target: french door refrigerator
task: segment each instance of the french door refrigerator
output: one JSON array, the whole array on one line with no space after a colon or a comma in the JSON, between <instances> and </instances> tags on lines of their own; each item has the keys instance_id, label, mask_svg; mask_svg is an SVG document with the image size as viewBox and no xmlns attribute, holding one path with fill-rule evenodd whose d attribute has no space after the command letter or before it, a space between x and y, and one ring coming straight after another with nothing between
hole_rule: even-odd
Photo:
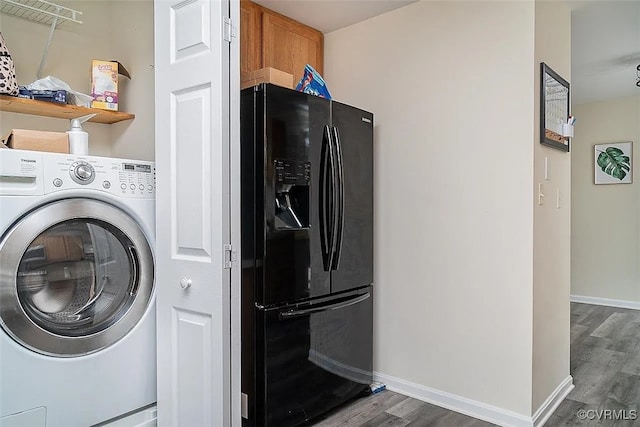
<instances>
[{"instance_id":1,"label":"french door refrigerator","mask_svg":"<svg viewBox=\"0 0 640 427\"><path fill-rule=\"evenodd\" d=\"M241 155L242 361L243 425L284 427L296 425L318 416L356 396L368 392L372 377L373 191L373 115L366 111L315 96L268 84L263 84L241 91Z\"/></svg>"}]
</instances>

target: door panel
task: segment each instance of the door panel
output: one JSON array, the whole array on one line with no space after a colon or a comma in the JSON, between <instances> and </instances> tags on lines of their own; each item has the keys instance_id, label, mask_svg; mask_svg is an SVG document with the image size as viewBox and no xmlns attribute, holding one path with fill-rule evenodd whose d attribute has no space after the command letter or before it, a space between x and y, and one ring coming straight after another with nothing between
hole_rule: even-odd
<instances>
[{"instance_id":1,"label":"door panel","mask_svg":"<svg viewBox=\"0 0 640 427\"><path fill-rule=\"evenodd\" d=\"M240 18L241 22L240 29L240 73L248 73L262 68L262 48L261 37L262 15L262 8L251 1L240 0Z\"/></svg>"},{"instance_id":2,"label":"door panel","mask_svg":"<svg viewBox=\"0 0 640 427\"><path fill-rule=\"evenodd\" d=\"M257 197L256 204L264 200L264 229L256 229L256 240L265 239L264 252L258 251L257 256L264 254L264 275L263 294L257 296L259 304L268 305L324 295L330 293L330 275L323 267L321 248L319 222L320 151L322 146L324 127L329 121L329 101L267 84L265 113L266 123L265 146L256 148L258 157L265 152L263 163L264 176L257 179L257 183L263 179L264 198ZM282 206L291 203L297 221L285 212Z\"/></svg>"},{"instance_id":3,"label":"door panel","mask_svg":"<svg viewBox=\"0 0 640 427\"><path fill-rule=\"evenodd\" d=\"M212 171L208 168L212 153L211 144L199 144L198 142L211 140L211 129L203 123L211 116L212 87L207 84L202 86L184 89L171 94L171 116L175 118L175 132L172 139L172 149L177 155L171 158L171 172L175 177L172 183L174 187L172 204L175 210L172 220L172 252L174 257L197 262L211 263L213 254L212 241L212 216L208 211L211 201L211 197L217 189L211 188L215 183L212 179ZM189 148L177 146L184 143Z\"/></svg>"},{"instance_id":4,"label":"door panel","mask_svg":"<svg viewBox=\"0 0 640 427\"><path fill-rule=\"evenodd\" d=\"M180 425L191 426L205 426L214 425L211 412L198 407L203 402L192 395L194 390L199 390L200 394L206 398L213 398L212 384L210 380L214 366L210 365L212 350L216 345L212 341L212 316L206 313L195 313L175 308L172 317L172 346L176 351L176 363L181 366L189 366L191 369L182 369L176 380L176 387L172 403L174 410L179 413Z\"/></svg>"},{"instance_id":5,"label":"door panel","mask_svg":"<svg viewBox=\"0 0 640 427\"><path fill-rule=\"evenodd\" d=\"M223 245L230 241L229 215L230 209L229 200L230 44L223 39L223 17L229 17L229 1L210 2L205 0L179 1L156 0L154 9L155 35L155 86L157 193L157 283L158 359L158 426L197 425L230 425L230 271L224 269Z\"/></svg>"},{"instance_id":6,"label":"door panel","mask_svg":"<svg viewBox=\"0 0 640 427\"><path fill-rule=\"evenodd\" d=\"M332 124L337 130L343 166L343 214L338 266L332 274L332 292L338 292L363 286L373 283L373 115L365 111L332 101Z\"/></svg>"},{"instance_id":7,"label":"door panel","mask_svg":"<svg viewBox=\"0 0 640 427\"><path fill-rule=\"evenodd\" d=\"M262 15L263 62L262 67L272 67L284 71L293 75L294 85L302 78L305 66L308 63L321 74L323 73L323 34L319 31L264 8Z\"/></svg>"}]
</instances>

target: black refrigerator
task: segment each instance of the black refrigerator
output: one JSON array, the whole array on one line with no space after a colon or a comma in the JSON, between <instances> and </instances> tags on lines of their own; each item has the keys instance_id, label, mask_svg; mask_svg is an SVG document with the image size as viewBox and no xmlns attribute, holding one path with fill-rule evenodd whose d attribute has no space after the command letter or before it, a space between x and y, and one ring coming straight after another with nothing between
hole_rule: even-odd
<instances>
[{"instance_id":1,"label":"black refrigerator","mask_svg":"<svg viewBox=\"0 0 640 427\"><path fill-rule=\"evenodd\" d=\"M373 217L373 114L344 104L269 84L261 84L241 91L241 131L242 393L243 426L293 426L317 417L356 396L368 393L372 381Z\"/></svg>"}]
</instances>

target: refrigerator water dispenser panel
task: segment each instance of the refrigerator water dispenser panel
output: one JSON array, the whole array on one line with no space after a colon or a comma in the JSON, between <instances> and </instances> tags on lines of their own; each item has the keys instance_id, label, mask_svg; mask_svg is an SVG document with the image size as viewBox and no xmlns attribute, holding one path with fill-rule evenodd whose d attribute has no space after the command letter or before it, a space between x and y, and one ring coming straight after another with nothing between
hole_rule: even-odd
<instances>
[{"instance_id":1,"label":"refrigerator water dispenser panel","mask_svg":"<svg viewBox=\"0 0 640 427\"><path fill-rule=\"evenodd\" d=\"M274 162L275 176L275 229L302 229L309 228L309 186L311 170L311 166L309 162L304 162L300 161L276 159Z\"/></svg>"}]
</instances>

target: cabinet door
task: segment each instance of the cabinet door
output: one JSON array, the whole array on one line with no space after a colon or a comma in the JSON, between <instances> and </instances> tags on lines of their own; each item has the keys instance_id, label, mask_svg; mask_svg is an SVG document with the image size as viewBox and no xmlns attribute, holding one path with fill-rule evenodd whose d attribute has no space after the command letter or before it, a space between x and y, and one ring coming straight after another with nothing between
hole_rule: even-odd
<instances>
[{"instance_id":1,"label":"cabinet door","mask_svg":"<svg viewBox=\"0 0 640 427\"><path fill-rule=\"evenodd\" d=\"M262 8L250 1L246 0L241 0L240 5L240 72L245 73L262 68L262 42L261 38L262 32Z\"/></svg>"},{"instance_id":2,"label":"cabinet door","mask_svg":"<svg viewBox=\"0 0 640 427\"><path fill-rule=\"evenodd\" d=\"M304 67L308 63L312 66L321 74L323 73L323 34L316 30L291 19L263 8L262 21L262 39L263 49L262 53L263 67L272 67L290 73L294 76L294 85L300 80L304 72Z\"/></svg>"}]
</instances>

